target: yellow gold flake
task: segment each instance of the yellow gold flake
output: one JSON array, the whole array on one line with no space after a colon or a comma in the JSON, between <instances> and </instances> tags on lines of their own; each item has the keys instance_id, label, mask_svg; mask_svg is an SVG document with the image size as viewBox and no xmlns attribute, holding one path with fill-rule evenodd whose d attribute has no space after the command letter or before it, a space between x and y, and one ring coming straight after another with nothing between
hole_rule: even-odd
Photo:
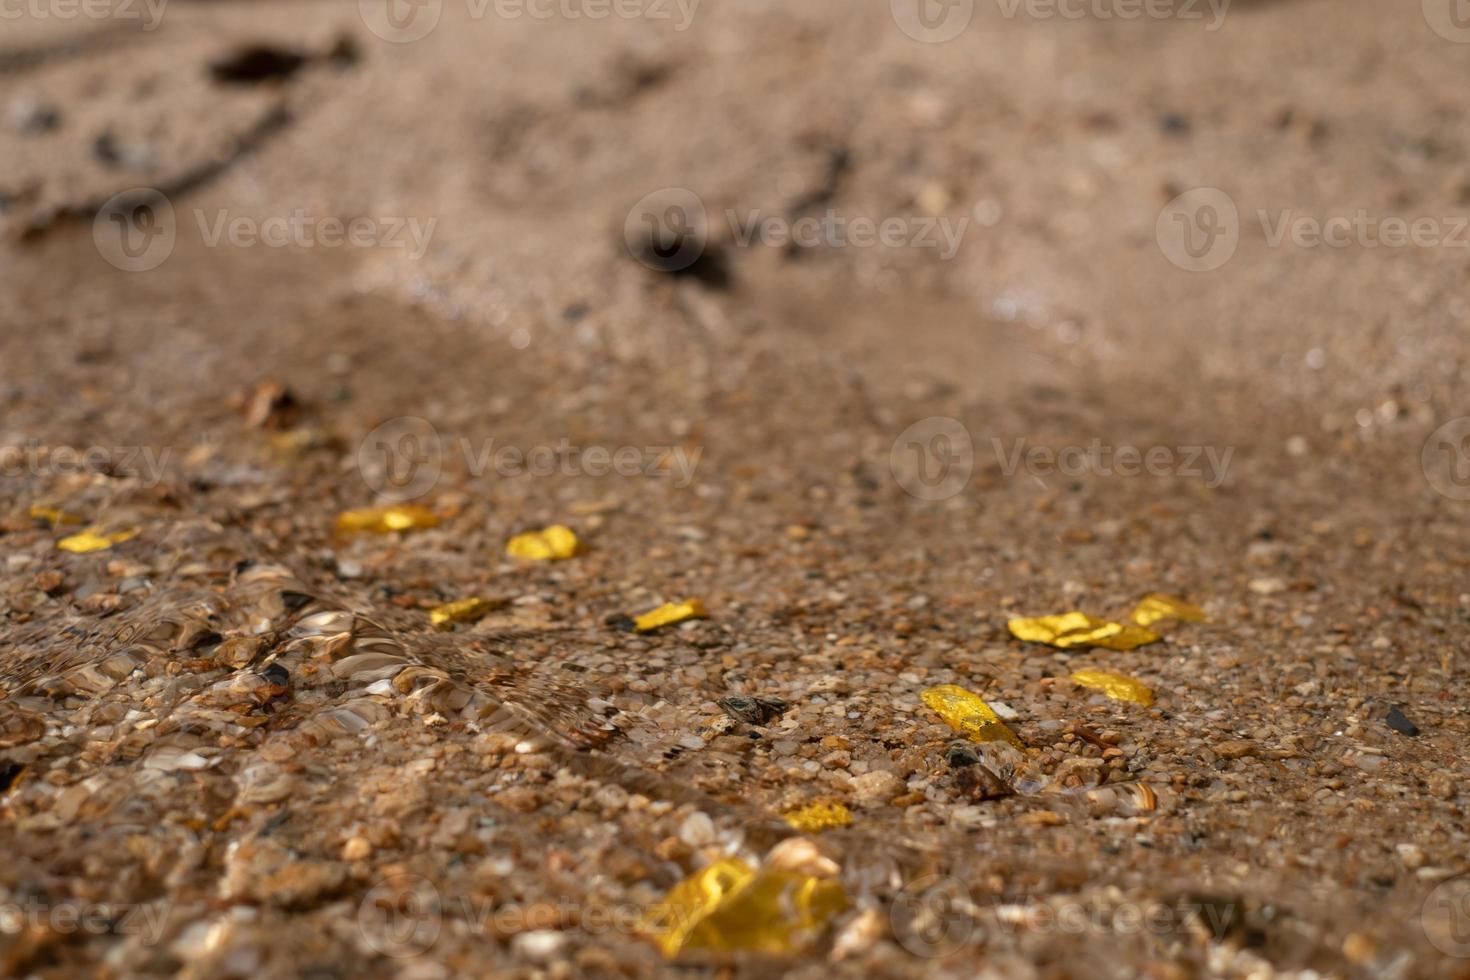
<instances>
[{"instance_id":1,"label":"yellow gold flake","mask_svg":"<svg viewBox=\"0 0 1470 980\"><path fill-rule=\"evenodd\" d=\"M815 833L825 830L850 826L853 822L853 815L847 807L840 803L822 803L818 802L806 805L788 812L783 817L786 823L795 829L804 833Z\"/></svg>"},{"instance_id":2,"label":"yellow gold flake","mask_svg":"<svg viewBox=\"0 0 1470 980\"><path fill-rule=\"evenodd\" d=\"M139 532L135 529L106 533L94 527L60 540L56 545L59 549L73 553L82 554L108 550L116 545L136 537Z\"/></svg>"},{"instance_id":3,"label":"yellow gold flake","mask_svg":"<svg viewBox=\"0 0 1470 980\"><path fill-rule=\"evenodd\" d=\"M528 532L512 537L507 545L506 552L513 557L531 560L562 560L572 558L579 550L579 541L575 533L569 528L562 525L554 525L540 531Z\"/></svg>"},{"instance_id":4,"label":"yellow gold flake","mask_svg":"<svg viewBox=\"0 0 1470 980\"><path fill-rule=\"evenodd\" d=\"M1139 626L1112 622L1075 611L1063 614L1033 618L1012 619L1008 624L1011 634L1021 640L1043 643L1063 649L1098 647L1122 651L1159 641L1161 636Z\"/></svg>"},{"instance_id":5,"label":"yellow gold flake","mask_svg":"<svg viewBox=\"0 0 1470 980\"><path fill-rule=\"evenodd\" d=\"M957 685L949 684L926 689L921 696L924 704L934 711L951 727L978 742L1004 741L1021 748L1023 744L981 697Z\"/></svg>"},{"instance_id":6,"label":"yellow gold flake","mask_svg":"<svg viewBox=\"0 0 1470 980\"><path fill-rule=\"evenodd\" d=\"M1130 702L1147 706L1154 704L1155 696L1154 691L1138 680L1123 675L1097 670L1080 670L1071 675L1072 681L1080 686L1101 692L1111 699Z\"/></svg>"},{"instance_id":7,"label":"yellow gold flake","mask_svg":"<svg viewBox=\"0 0 1470 980\"><path fill-rule=\"evenodd\" d=\"M386 507L370 508L345 511L338 516L336 525L338 530L346 532L367 532L383 534L436 527L440 520L434 512L423 506L404 504Z\"/></svg>"},{"instance_id":8,"label":"yellow gold flake","mask_svg":"<svg viewBox=\"0 0 1470 980\"><path fill-rule=\"evenodd\" d=\"M474 622L482 618L492 610L495 604L490 600L480 597L472 597L442 605L430 611L430 619L435 626L444 627L459 623Z\"/></svg>"},{"instance_id":9,"label":"yellow gold flake","mask_svg":"<svg viewBox=\"0 0 1470 980\"><path fill-rule=\"evenodd\" d=\"M41 505L33 505L29 510L29 517L35 520L45 520L55 527L63 524L76 525L83 523L83 518L74 514L69 513L57 508L46 507Z\"/></svg>"},{"instance_id":10,"label":"yellow gold flake","mask_svg":"<svg viewBox=\"0 0 1470 980\"><path fill-rule=\"evenodd\" d=\"M1132 620L1141 626L1148 627L1161 620L1172 619L1191 622L1203 622L1208 618L1203 609L1177 598L1160 594L1150 594L1140 601L1132 614Z\"/></svg>"},{"instance_id":11,"label":"yellow gold flake","mask_svg":"<svg viewBox=\"0 0 1470 980\"><path fill-rule=\"evenodd\" d=\"M635 618L634 622L637 632L649 632L665 626L673 625L693 619L705 618L708 612L700 599L689 599L682 602L668 603Z\"/></svg>"},{"instance_id":12,"label":"yellow gold flake","mask_svg":"<svg viewBox=\"0 0 1470 980\"><path fill-rule=\"evenodd\" d=\"M849 905L840 882L776 868L758 870L736 857L715 862L676 885L643 919L639 930L654 939L666 957L672 959L685 950L698 949L723 952L748 951L780 956L801 950L839 913Z\"/></svg>"}]
</instances>

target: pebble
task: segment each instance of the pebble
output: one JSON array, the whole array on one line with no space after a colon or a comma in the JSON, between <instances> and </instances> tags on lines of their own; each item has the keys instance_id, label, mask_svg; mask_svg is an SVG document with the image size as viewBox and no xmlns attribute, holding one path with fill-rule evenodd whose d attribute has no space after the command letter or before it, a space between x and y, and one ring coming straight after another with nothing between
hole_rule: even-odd
<instances>
[{"instance_id":1,"label":"pebble","mask_svg":"<svg viewBox=\"0 0 1470 980\"><path fill-rule=\"evenodd\" d=\"M1426 862L1426 855L1421 847L1413 843L1401 843L1396 845L1396 851L1402 863L1408 870L1415 871L1424 866Z\"/></svg>"},{"instance_id":2,"label":"pebble","mask_svg":"<svg viewBox=\"0 0 1470 980\"><path fill-rule=\"evenodd\" d=\"M343 847L342 856L344 860L353 861L367 859L373 852L373 845L366 838L359 836L354 836L347 841Z\"/></svg>"},{"instance_id":3,"label":"pebble","mask_svg":"<svg viewBox=\"0 0 1470 980\"><path fill-rule=\"evenodd\" d=\"M512 941L511 946L514 953L522 958L539 962L551 961L563 952L568 942L566 934L557 930L543 929L518 934Z\"/></svg>"},{"instance_id":4,"label":"pebble","mask_svg":"<svg viewBox=\"0 0 1470 980\"><path fill-rule=\"evenodd\" d=\"M7 123L12 130L21 135L33 135L55 129L59 126L61 118L60 110L54 103L34 93L20 93L12 98L7 107Z\"/></svg>"},{"instance_id":5,"label":"pebble","mask_svg":"<svg viewBox=\"0 0 1470 980\"><path fill-rule=\"evenodd\" d=\"M977 829L994 822L994 818L986 808L978 805L964 805L954 807L949 811L950 823L956 826L968 829Z\"/></svg>"},{"instance_id":6,"label":"pebble","mask_svg":"<svg viewBox=\"0 0 1470 980\"><path fill-rule=\"evenodd\" d=\"M860 805L871 806L883 804L906 791L906 784L891 771L881 769L865 773L853 779L852 784L855 799Z\"/></svg>"},{"instance_id":7,"label":"pebble","mask_svg":"<svg viewBox=\"0 0 1470 980\"><path fill-rule=\"evenodd\" d=\"M696 810L683 820L680 826L678 834L680 840L691 847L696 848L704 847L715 843L716 833L714 822L708 814Z\"/></svg>"}]
</instances>

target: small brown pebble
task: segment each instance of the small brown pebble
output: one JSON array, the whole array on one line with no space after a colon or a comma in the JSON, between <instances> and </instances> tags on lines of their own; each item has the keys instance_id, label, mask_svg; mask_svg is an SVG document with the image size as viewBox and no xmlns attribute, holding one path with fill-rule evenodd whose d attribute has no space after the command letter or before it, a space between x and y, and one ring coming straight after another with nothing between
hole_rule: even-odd
<instances>
[{"instance_id":1,"label":"small brown pebble","mask_svg":"<svg viewBox=\"0 0 1470 980\"><path fill-rule=\"evenodd\" d=\"M64 577L60 571L51 570L38 574L34 580L35 588L49 596L55 596L64 591Z\"/></svg>"},{"instance_id":2,"label":"small brown pebble","mask_svg":"<svg viewBox=\"0 0 1470 980\"><path fill-rule=\"evenodd\" d=\"M1342 945L1342 952L1344 957L1357 966L1367 966L1374 959L1377 949L1377 944L1369 937L1360 933L1350 933L1344 939Z\"/></svg>"},{"instance_id":3,"label":"small brown pebble","mask_svg":"<svg viewBox=\"0 0 1470 980\"><path fill-rule=\"evenodd\" d=\"M664 861L682 862L690 856L692 852L688 845L678 838L670 836L661 841L654 848L654 854Z\"/></svg>"},{"instance_id":4,"label":"small brown pebble","mask_svg":"<svg viewBox=\"0 0 1470 980\"><path fill-rule=\"evenodd\" d=\"M1256 743L1249 740L1225 740L1212 746L1214 752L1220 757L1226 759L1236 759L1257 754L1258 747Z\"/></svg>"},{"instance_id":5,"label":"small brown pebble","mask_svg":"<svg viewBox=\"0 0 1470 980\"><path fill-rule=\"evenodd\" d=\"M1048 810L1039 810L1026 813L1016 818L1015 823L1022 827L1048 827L1059 826L1065 823L1065 819L1058 813Z\"/></svg>"},{"instance_id":6,"label":"small brown pebble","mask_svg":"<svg viewBox=\"0 0 1470 980\"><path fill-rule=\"evenodd\" d=\"M889 770L874 770L854 778L852 783L855 800L861 805L874 806L886 803L905 791L906 783Z\"/></svg>"},{"instance_id":7,"label":"small brown pebble","mask_svg":"<svg viewBox=\"0 0 1470 980\"><path fill-rule=\"evenodd\" d=\"M353 836L344 845L342 853L343 860L354 861L366 859L373 853L373 845L363 836Z\"/></svg>"}]
</instances>

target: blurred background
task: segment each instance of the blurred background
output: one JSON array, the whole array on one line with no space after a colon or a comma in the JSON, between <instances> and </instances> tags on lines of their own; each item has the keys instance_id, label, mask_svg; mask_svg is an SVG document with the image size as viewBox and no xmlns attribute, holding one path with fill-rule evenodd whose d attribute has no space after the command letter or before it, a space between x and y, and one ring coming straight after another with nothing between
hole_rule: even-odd
<instances>
[{"instance_id":1,"label":"blurred background","mask_svg":"<svg viewBox=\"0 0 1470 980\"><path fill-rule=\"evenodd\" d=\"M495 652L504 688L579 657L577 685L606 686L648 711L660 738L605 747L621 764L772 812L818 790L852 800L860 773L907 781L856 806L874 839L930 842L966 881L1031 881L1029 897L1098 887L1149 899L1206 884L1254 909L1247 958L1220 966L1221 934L1167 949L1052 934L1016 954L1014 976L1086 955L1090 975L1265 975L1265 967L1383 976L1455 975L1414 918L1429 887L1464 863L1465 501L1470 498L1465 279L1470 268L1470 28L1456 0L264 0L0 0L0 504L6 620L27 632L4 653L28 683L77 664L73 634L168 614L173 587L206 567L227 614L249 612L232 570L274 561L433 649L425 611L474 594L505 600L494 630L589 632L590 644ZM226 847L257 831L327 864L350 900L402 860L450 894L471 876L426 812L478 810L505 787L384 762L408 803L371 863L344 864L341 827L378 826L379 747L479 746L472 732L423 728L382 691L373 753L347 737L302 749L301 799L358 811L281 825L257 807L233 823L227 805L258 737L236 732L195 783L165 782L148 820L117 811L66 837L48 822L16 829L17 880L41 880L76 854L114 866L125 835L205 798L220 804L180 834L209 855L186 867L137 857L123 892L173 889L186 913L173 936L209 919ZM954 681L1004 699L1043 769L1092 751L1063 727L1082 717L1123 732L1127 777L1170 787L1181 808L1136 823L1040 818L1013 800L976 812L941 782L945 729L916 700L926 685ZM685 811L607 810L617 841L591 856L585 811L549 795L527 810L493 810L527 895L556 890L550 839L616 899L642 906L698 863L675 838ZM1157 710L1068 701L1065 656L1013 642L1006 618L1083 608L1114 616L1157 588L1208 607L1214 626L1105 662L1159 687ZM316 893L220 939L117 953L125 969L238 966L293 972L284 935L324 964L376 962ZM720 753L695 751L732 690L786 698L789 755L740 754L766 776L690 774ZM56 739L32 751L23 805L50 814L50 793L93 773L100 787L130 787L130 763L90 770ZM703 599L711 619L660 639L609 638L606 622L688 596ZM432 510L438 526L407 536L343 537L341 511L407 501ZM553 570L506 559L511 534L566 521L588 548ZM457 937L436 948L422 976L532 962L532 953ZM136 533L94 559L56 553L60 511ZM571 463L545 475L498 467L489 453L571 444ZM362 693L292 675L304 718ZM585 726L588 705L527 699L562 727ZM635 450L632 471L592 471L585 448ZM26 706L61 732L75 704L37 698ZM929 965L880 942L873 960L919 976ZM614 965L651 969L652 947L628 937ZM1384 726L1392 702L1425 737ZM143 669L107 696L147 695ZM1123 449L1156 454L1147 469L1119 463ZM511 760L500 775L551 792ZM100 461L79 469L56 459L92 449ZM720 835L744 817L711 808ZM185 669L161 654L150 679Z\"/></svg>"}]
</instances>

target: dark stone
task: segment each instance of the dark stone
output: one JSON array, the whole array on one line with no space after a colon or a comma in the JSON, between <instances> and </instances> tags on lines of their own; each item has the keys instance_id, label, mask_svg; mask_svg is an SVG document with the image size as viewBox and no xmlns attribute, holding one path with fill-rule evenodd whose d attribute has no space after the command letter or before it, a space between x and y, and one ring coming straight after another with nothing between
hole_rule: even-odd
<instances>
[{"instance_id":1,"label":"dark stone","mask_svg":"<svg viewBox=\"0 0 1470 980\"><path fill-rule=\"evenodd\" d=\"M743 695L732 695L717 701L718 706L735 721L753 725L765 725L779 716L789 708L789 704L783 698Z\"/></svg>"},{"instance_id":2,"label":"dark stone","mask_svg":"<svg viewBox=\"0 0 1470 980\"><path fill-rule=\"evenodd\" d=\"M1191 130L1191 124L1188 118L1178 113L1169 112L1162 115L1159 120L1159 128L1165 135L1178 136L1186 135Z\"/></svg>"},{"instance_id":3,"label":"dark stone","mask_svg":"<svg viewBox=\"0 0 1470 980\"><path fill-rule=\"evenodd\" d=\"M250 85L291 78L306 62L308 58L301 52L264 44L254 44L245 46L210 63L209 70L212 78L221 84Z\"/></svg>"},{"instance_id":4,"label":"dark stone","mask_svg":"<svg viewBox=\"0 0 1470 980\"><path fill-rule=\"evenodd\" d=\"M1420 735L1420 729L1395 706L1390 709L1385 720L1389 728L1401 734L1411 737L1416 737Z\"/></svg>"}]
</instances>

